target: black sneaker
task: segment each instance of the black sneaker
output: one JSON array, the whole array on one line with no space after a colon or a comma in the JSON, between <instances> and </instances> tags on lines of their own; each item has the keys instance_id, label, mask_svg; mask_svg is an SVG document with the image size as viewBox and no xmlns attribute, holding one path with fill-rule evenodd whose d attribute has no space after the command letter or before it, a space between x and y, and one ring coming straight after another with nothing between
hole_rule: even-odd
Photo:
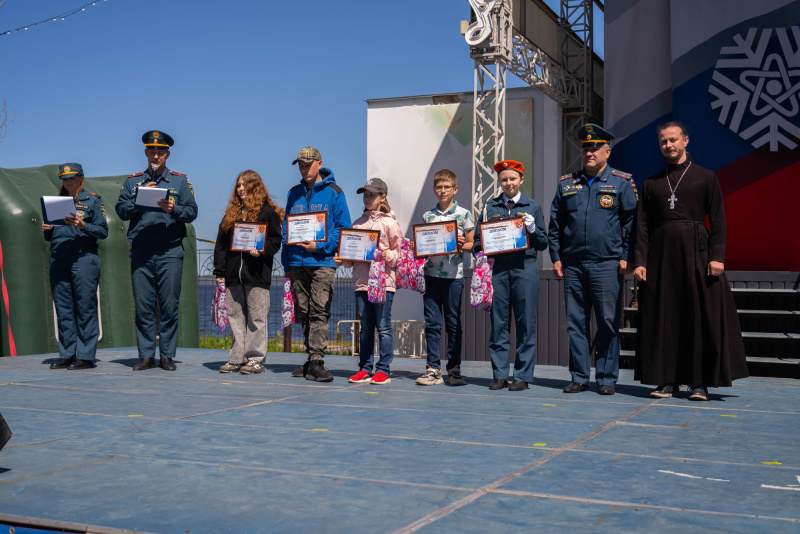
<instances>
[{"instance_id":1,"label":"black sneaker","mask_svg":"<svg viewBox=\"0 0 800 534\"><path fill-rule=\"evenodd\" d=\"M661 385L650 393L650 397L657 398L668 398L678 393L678 387L675 385Z\"/></svg>"},{"instance_id":2,"label":"black sneaker","mask_svg":"<svg viewBox=\"0 0 800 534\"><path fill-rule=\"evenodd\" d=\"M708 401L708 393L707 388L703 387L696 387L691 389L691 393L688 400L697 401Z\"/></svg>"},{"instance_id":3,"label":"black sneaker","mask_svg":"<svg viewBox=\"0 0 800 534\"><path fill-rule=\"evenodd\" d=\"M308 368L305 377L308 380L320 382L330 382L334 380L333 376L324 366L323 360L313 360L308 363Z\"/></svg>"},{"instance_id":4,"label":"black sneaker","mask_svg":"<svg viewBox=\"0 0 800 534\"><path fill-rule=\"evenodd\" d=\"M448 384L451 386L462 386L466 385L466 382L462 376L459 367L455 367L447 371L448 377Z\"/></svg>"},{"instance_id":5,"label":"black sneaker","mask_svg":"<svg viewBox=\"0 0 800 534\"><path fill-rule=\"evenodd\" d=\"M304 366L296 368L291 371L291 375L294 377L304 377L308 374L309 361L307 361L302 365Z\"/></svg>"}]
</instances>

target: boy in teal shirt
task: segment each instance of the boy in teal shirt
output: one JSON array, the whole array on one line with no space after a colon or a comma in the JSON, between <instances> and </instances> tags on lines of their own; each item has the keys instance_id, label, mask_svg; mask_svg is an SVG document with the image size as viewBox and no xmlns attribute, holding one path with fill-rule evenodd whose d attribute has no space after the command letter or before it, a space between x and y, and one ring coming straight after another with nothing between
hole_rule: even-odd
<instances>
[{"instance_id":1,"label":"boy in teal shirt","mask_svg":"<svg viewBox=\"0 0 800 534\"><path fill-rule=\"evenodd\" d=\"M456 221L457 227L457 241L459 253L429 257L424 268L426 291L424 295L424 312L426 327L427 365L425 373L415 381L420 385L437 385L443 383L440 360L442 320L443 315L448 339L446 367L449 385L458 386L467 384L460 372L462 335L461 320L461 300L463 289L463 262L461 252L472 250L474 230L475 226L470 211L459 206L453 198L458 190L456 174L447 169L443 169L434 174L433 190L438 199L438 204L423 215L424 222Z\"/></svg>"}]
</instances>

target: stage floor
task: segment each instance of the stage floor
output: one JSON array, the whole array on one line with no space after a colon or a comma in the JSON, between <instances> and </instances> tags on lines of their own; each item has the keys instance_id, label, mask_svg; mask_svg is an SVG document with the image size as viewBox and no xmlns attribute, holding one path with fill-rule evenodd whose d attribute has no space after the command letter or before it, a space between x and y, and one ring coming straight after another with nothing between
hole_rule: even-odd
<instances>
[{"instance_id":1,"label":"stage floor","mask_svg":"<svg viewBox=\"0 0 800 534\"><path fill-rule=\"evenodd\" d=\"M285 532L562 533L572 529L602 532L688 531L705 532L788 532L800 530L800 383L793 379L755 377L737 382L732 388L712 390L709 402L691 402L687 398L649 399L650 387L633 382L631 371L623 371L615 396L599 396L593 391L569 395L560 391L570 377L566 368L537 366L535 386L524 392L490 391L491 365L472 361L462 365L467 387L417 386L413 381L424 369L424 360L395 359L390 385L347 384L347 377L356 371L356 358L331 355L326 361L336 380L325 385L289 376L304 355L269 354L265 375L222 375L216 371L227 359L226 351L179 349L176 373L156 369L132 373L136 349L99 350L98 368L87 371L49 371L53 355L0 358L0 410L15 435L0 454L0 525L12 515L156 533Z\"/></svg>"}]
</instances>

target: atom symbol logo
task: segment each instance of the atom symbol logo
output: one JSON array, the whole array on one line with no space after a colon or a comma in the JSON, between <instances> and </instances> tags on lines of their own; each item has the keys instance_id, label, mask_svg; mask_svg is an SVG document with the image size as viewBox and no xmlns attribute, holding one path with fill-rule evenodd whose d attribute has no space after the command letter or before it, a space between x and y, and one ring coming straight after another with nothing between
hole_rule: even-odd
<instances>
[{"instance_id":1,"label":"atom symbol logo","mask_svg":"<svg viewBox=\"0 0 800 534\"><path fill-rule=\"evenodd\" d=\"M770 151L776 152L781 144L792 151L798 145L792 138L800 140L800 27L789 28L791 36L787 28L763 29L750 28L745 38L738 34L733 39L736 45L721 48L709 91L715 97L710 106L719 112L719 122L726 125L734 132L757 148L769 144ZM777 38L778 48L773 41L773 32Z\"/></svg>"}]
</instances>

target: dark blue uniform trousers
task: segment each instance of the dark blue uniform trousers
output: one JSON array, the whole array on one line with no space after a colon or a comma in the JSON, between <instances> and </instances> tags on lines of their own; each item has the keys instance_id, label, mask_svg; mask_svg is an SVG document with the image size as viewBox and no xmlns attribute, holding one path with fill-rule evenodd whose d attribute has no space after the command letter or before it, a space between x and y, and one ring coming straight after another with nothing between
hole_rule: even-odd
<instances>
[{"instance_id":1,"label":"dark blue uniform trousers","mask_svg":"<svg viewBox=\"0 0 800 534\"><path fill-rule=\"evenodd\" d=\"M50 277L51 291L57 315L59 357L95 361L99 330L97 307L97 291L100 274L101 262L98 254L86 253L79 256L56 258L50 257Z\"/></svg>"},{"instance_id":2,"label":"dark blue uniform trousers","mask_svg":"<svg viewBox=\"0 0 800 534\"><path fill-rule=\"evenodd\" d=\"M510 334L511 310L514 314L516 333L516 346L513 379L532 383L536 356L536 338L538 310L539 275L535 258L527 261L519 257L508 260L497 257L493 269L492 279L493 289L493 299L491 311L491 332L489 346L494 379L508 379L510 363Z\"/></svg>"},{"instance_id":3,"label":"dark blue uniform trousers","mask_svg":"<svg viewBox=\"0 0 800 534\"><path fill-rule=\"evenodd\" d=\"M155 326L155 317L156 295L160 306L159 350L161 358L174 358L177 344L177 332L183 260L183 250L180 245L166 250L158 251L132 249L131 254L131 267L132 285L135 302L135 318L139 358L155 358L156 331Z\"/></svg>"},{"instance_id":4,"label":"dark blue uniform trousers","mask_svg":"<svg viewBox=\"0 0 800 534\"><path fill-rule=\"evenodd\" d=\"M590 324L591 311L594 309L597 328L596 347L595 378L598 385L615 386L619 371L619 339L618 328L621 311L621 296L623 276L618 274L619 260L564 262L564 275L567 328L570 346L570 360L569 367L573 383L588 384L590 378L591 364L590 341L591 337Z\"/></svg>"}]
</instances>

